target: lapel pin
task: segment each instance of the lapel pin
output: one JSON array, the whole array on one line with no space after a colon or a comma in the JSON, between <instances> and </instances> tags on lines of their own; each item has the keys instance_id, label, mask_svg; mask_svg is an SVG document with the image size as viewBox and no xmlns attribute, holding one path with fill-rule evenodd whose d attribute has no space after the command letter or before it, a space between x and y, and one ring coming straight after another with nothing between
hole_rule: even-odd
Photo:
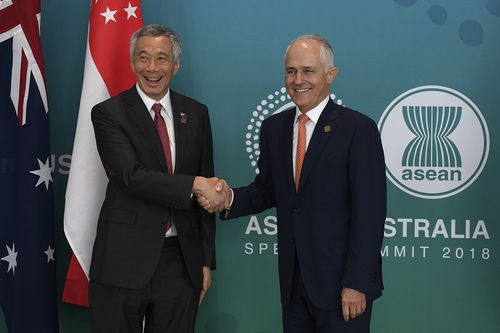
<instances>
[{"instance_id":1,"label":"lapel pin","mask_svg":"<svg viewBox=\"0 0 500 333\"><path fill-rule=\"evenodd\" d=\"M183 124L187 124L187 114L183 112L178 113L180 114L180 122Z\"/></svg>"},{"instance_id":2,"label":"lapel pin","mask_svg":"<svg viewBox=\"0 0 500 333\"><path fill-rule=\"evenodd\" d=\"M323 129L324 132L327 133L331 131L332 129L331 125L325 125Z\"/></svg>"}]
</instances>

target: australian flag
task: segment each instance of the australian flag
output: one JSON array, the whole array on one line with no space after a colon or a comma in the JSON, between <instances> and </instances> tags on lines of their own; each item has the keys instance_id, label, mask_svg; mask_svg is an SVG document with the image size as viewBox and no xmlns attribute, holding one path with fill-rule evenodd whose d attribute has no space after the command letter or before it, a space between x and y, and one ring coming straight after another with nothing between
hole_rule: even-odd
<instances>
[{"instance_id":1,"label":"australian flag","mask_svg":"<svg viewBox=\"0 0 500 333\"><path fill-rule=\"evenodd\" d=\"M49 333L58 332L57 303L55 271L55 258L54 229L52 205L52 170L49 146L49 124L40 39L40 0L0 0L0 303L9 333Z\"/></svg>"}]
</instances>

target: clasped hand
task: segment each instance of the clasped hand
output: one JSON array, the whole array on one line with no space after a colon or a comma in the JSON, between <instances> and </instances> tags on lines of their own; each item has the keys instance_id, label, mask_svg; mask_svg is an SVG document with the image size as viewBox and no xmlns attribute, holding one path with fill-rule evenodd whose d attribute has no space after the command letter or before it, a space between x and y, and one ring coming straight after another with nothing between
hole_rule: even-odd
<instances>
[{"instance_id":1,"label":"clasped hand","mask_svg":"<svg viewBox=\"0 0 500 333\"><path fill-rule=\"evenodd\" d=\"M209 213L218 212L228 208L231 202L232 196L232 192L229 186L225 180L216 177L208 178L197 176L195 179L193 186L193 192L199 205Z\"/></svg>"}]
</instances>

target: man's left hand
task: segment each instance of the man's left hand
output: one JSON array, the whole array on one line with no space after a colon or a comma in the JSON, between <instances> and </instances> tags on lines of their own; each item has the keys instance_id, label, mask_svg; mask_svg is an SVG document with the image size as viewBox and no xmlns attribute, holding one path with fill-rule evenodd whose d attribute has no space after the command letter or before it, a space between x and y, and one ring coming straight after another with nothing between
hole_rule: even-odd
<instances>
[{"instance_id":1,"label":"man's left hand","mask_svg":"<svg viewBox=\"0 0 500 333\"><path fill-rule=\"evenodd\" d=\"M204 298L206 293L212 282L211 274L211 270L210 267L206 266L203 266L203 275L202 288L200 293L199 304L201 304Z\"/></svg>"},{"instance_id":2,"label":"man's left hand","mask_svg":"<svg viewBox=\"0 0 500 333\"><path fill-rule=\"evenodd\" d=\"M360 315L363 314L366 308L366 297L364 293L350 288L343 288L341 293L342 311L343 317L345 321L348 321L355 318Z\"/></svg>"}]
</instances>

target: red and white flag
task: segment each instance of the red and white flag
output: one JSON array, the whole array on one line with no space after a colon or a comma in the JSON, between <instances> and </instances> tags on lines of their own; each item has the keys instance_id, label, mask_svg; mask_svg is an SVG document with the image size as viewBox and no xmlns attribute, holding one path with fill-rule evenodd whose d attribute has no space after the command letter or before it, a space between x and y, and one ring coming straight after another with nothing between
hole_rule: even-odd
<instances>
[{"instance_id":1,"label":"red and white flag","mask_svg":"<svg viewBox=\"0 0 500 333\"><path fill-rule=\"evenodd\" d=\"M104 198L107 179L97 151L91 119L91 110L94 105L131 87L135 80L130 64L129 48L131 35L143 25L142 13L140 0L92 0L89 22L84 74L79 113L73 149L72 160L65 197L64 228L66 237L73 251L73 255L69 267L62 298L64 302L88 306L88 276L99 211Z\"/></svg>"}]
</instances>

